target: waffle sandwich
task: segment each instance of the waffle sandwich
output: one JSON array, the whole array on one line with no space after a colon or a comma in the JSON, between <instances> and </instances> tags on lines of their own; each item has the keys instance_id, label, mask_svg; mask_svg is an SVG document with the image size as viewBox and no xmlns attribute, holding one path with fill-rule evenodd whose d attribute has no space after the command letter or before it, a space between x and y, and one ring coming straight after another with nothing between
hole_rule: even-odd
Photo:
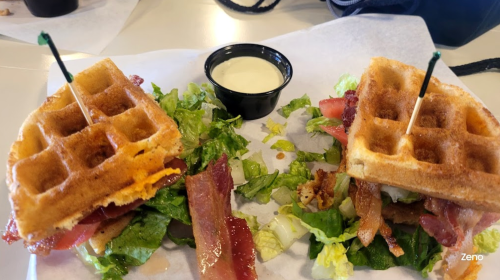
<instances>
[{"instance_id":1,"label":"waffle sandwich","mask_svg":"<svg viewBox=\"0 0 500 280\"><path fill-rule=\"evenodd\" d=\"M432 77L411 135L405 133L426 72L400 62L379 57L373 58L369 67L362 77L356 93L359 99L356 117L349 131L347 151L347 173L355 178L394 186L433 197L451 200L464 207L477 209L485 211L500 212L500 124L485 107L466 92L458 87L441 83L438 79Z\"/></svg>"},{"instance_id":2,"label":"waffle sandwich","mask_svg":"<svg viewBox=\"0 0 500 280\"><path fill-rule=\"evenodd\" d=\"M437 78L431 78L411 134L407 135L406 131L426 72L394 60L379 57L372 59L370 65L363 75L355 93L358 100L354 120L349 128L346 158L346 172L355 179L356 185L351 191L357 214L361 218L357 235L364 246L369 246L378 231L384 237L391 252L397 257L405 253L392 236L392 231L384 219L418 225L446 249L444 256L444 279L475 279L481 267L477 262L464 262L461 256L474 254L473 237L500 219L500 124L484 106L469 94L458 87L441 83ZM401 203L393 200L386 207L382 207L381 191L386 192L387 188L402 189L417 194L417 201Z\"/></svg>"},{"instance_id":3,"label":"waffle sandwich","mask_svg":"<svg viewBox=\"0 0 500 280\"><path fill-rule=\"evenodd\" d=\"M171 162L182 152L181 135L175 122L140 88L127 79L111 60L105 59L75 76L74 83L89 111L94 124L89 126L73 97L68 84L62 87L36 110L30 114L21 127L18 138L11 147L7 167L7 184L10 190L10 200L19 236L26 241L33 242L47 238L59 232L70 230L84 218L100 207L126 205L139 200L146 200L154 196L157 190L164 186L167 179L181 172L178 168L171 168Z\"/></svg>"}]
</instances>

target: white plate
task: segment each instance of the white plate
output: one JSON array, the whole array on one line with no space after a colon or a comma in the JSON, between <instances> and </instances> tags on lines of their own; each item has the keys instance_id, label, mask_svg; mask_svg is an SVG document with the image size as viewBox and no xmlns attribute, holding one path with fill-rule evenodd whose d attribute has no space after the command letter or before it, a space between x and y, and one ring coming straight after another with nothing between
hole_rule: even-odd
<instances>
[{"instance_id":1,"label":"white plate","mask_svg":"<svg viewBox=\"0 0 500 280\"><path fill-rule=\"evenodd\" d=\"M292 63L294 72L292 80L282 93L278 106L287 104L291 99L299 97L307 93L315 105L320 100L334 95L333 86L342 73L349 73L359 77L368 65L372 56L383 56L425 69L432 54L435 49L423 20L417 17L364 15L359 17L345 18L261 42L282 52ZM203 72L203 65L206 58L213 50L204 51L186 50L168 50L129 56L111 57L126 75L136 74L146 79L143 88L152 92L151 81L166 91L178 87L182 92L189 82L203 83L207 81ZM258 262L257 267L260 279L312 279L310 275L312 263L307 257L308 243L306 237L294 244L289 251L266 263ZM70 252L54 252L48 257L42 258L31 257L29 279L100 279ZM158 279L162 278L187 279L198 278L195 251L186 247L174 247L167 241L161 250L166 251L170 267L165 274L157 275L146 275L138 270L134 270L124 279ZM269 146L261 143L266 134L262 127L267 117L261 119L248 122L241 129L241 134L251 141L250 150L261 150L269 157L264 158L270 170L277 168L281 171L286 167L291 159L291 153L283 160L277 160ZM408 268L400 267L382 271L376 271L365 269L356 269L352 279L421 279L419 273ZM264 206L251 202L245 202L233 196L233 207L251 214L257 214L261 223L267 223L277 208L272 202ZM479 279L496 279L500 272L500 252L488 256L482 261L483 269L479 275ZM439 61L433 74L444 82L454 84L467 89L445 64ZM52 65L49 75L48 92L53 93L65 81L56 65ZM71 61L66 64L70 72L76 73L93 64L99 58L90 58L81 60ZM289 140L300 141L300 132L288 133ZM286 121L274 111L270 117L279 122ZM311 144L302 142L297 144L312 148ZM430 279L439 279L433 273ZM485 104L489 106L500 106L499 104ZM301 118L297 112L294 117ZM301 126L295 123L296 128Z\"/></svg>"}]
</instances>

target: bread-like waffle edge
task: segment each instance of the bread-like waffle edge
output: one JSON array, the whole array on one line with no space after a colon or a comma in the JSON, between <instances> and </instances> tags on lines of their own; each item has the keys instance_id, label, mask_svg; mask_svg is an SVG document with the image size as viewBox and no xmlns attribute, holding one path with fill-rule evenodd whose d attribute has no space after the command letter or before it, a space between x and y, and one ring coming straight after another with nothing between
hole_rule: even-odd
<instances>
[{"instance_id":1,"label":"bread-like waffle edge","mask_svg":"<svg viewBox=\"0 0 500 280\"><path fill-rule=\"evenodd\" d=\"M462 206L485 211L500 212L500 175L487 173L469 169L459 157L449 164L434 164L416 160L412 154L414 137L419 134L419 128L413 130L411 135L404 135L408 121L399 124L398 131L396 153L392 154L377 153L369 149L369 142L367 130L377 121L382 128L385 124L389 129L394 129L389 133L396 133L395 124L391 121L376 119L365 113L376 105L367 102L368 98L373 92L383 73L376 72L379 67L389 67L398 71L408 79L403 82L414 83L412 102L416 101L420 88L414 87L421 84L425 72L397 61L379 57L373 58L369 67L362 76L358 89L359 102L357 115L349 131L347 151L347 173L354 178L395 186L411 191L434 197L451 200ZM500 153L500 125L490 112L469 94L458 87L440 83L438 79L432 77L431 82L435 87L444 87L460 97L460 101L477 108L483 121L493 133L483 143L487 143L498 165ZM453 148L459 154L463 153L464 144L458 142ZM482 137L466 135L474 139Z\"/></svg>"},{"instance_id":2,"label":"bread-like waffle edge","mask_svg":"<svg viewBox=\"0 0 500 280\"><path fill-rule=\"evenodd\" d=\"M37 241L63 230L69 230L83 218L99 207L113 203L118 206L127 204L139 199L147 200L155 195L161 186L155 183L176 171L165 167L165 163L182 152L181 135L175 122L139 87L132 84L110 59L104 59L75 76L75 82L89 77L100 79L96 71L105 68L108 74L130 94L139 105L131 110L140 110L147 115L158 129L156 133L145 139L135 142L125 143L115 154L125 153L118 158L112 157L90 170L78 170L77 174L70 174L62 183L43 193L33 193L32 189L27 188L20 183L16 170L19 163L37 157L51 149L65 155L64 147L55 149L49 142L54 140L38 136L41 125L40 120L45 113L63 108L74 102L73 96L68 95L69 90L67 83L45 101L40 107L30 114L21 127L18 137L11 147L7 164L7 176L6 181L10 191L9 198L20 236L27 241ZM125 139L126 137L116 131L109 117L70 136L78 140L81 135L91 133L91 129L104 131L115 130L114 133ZM91 108L91 115L97 112L96 118L103 114ZM106 189L92 189L94 183ZM121 182L120 189L116 189L114 182ZM84 100L88 102L93 97L83 96ZM68 205L67 208L60 205ZM43 140L32 140L38 138Z\"/></svg>"}]
</instances>

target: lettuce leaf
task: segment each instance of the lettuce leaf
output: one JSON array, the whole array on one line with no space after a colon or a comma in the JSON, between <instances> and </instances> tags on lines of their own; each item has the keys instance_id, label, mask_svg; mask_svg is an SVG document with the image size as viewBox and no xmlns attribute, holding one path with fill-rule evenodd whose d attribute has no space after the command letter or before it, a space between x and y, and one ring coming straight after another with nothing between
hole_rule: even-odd
<instances>
[{"instance_id":1,"label":"lettuce leaf","mask_svg":"<svg viewBox=\"0 0 500 280\"><path fill-rule=\"evenodd\" d=\"M323 235L327 238L335 237L339 237L344 231L344 225L342 216L338 210L331 208L325 211L311 212L305 212L300 208L296 202L294 202L292 208L292 214L298 218L303 222L303 225L311 231L311 229L317 229L318 234L321 230L321 235ZM318 235L315 236L318 238Z\"/></svg>"},{"instance_id":2,"label":"lettuce leaf","mask_svg":"<svg viewBox=\"0 0 500 280\"><path fill-rule=\"evenodd\" d=\"M232 114L223 109L215 108L212 111L212 121L216 122L220 120L230 120L236 118ZM236 128L241 128L241 127L243 123L243 119L239 116L237 116L237 118L235 121L231 122L231 125Z\"/></svg>"},{"instance_id":3,"label":"lettuce leaf","mask_svg":"<svg viewBox=\"0 0 500 280\"><path fill-rule=\"evenodd\" d=\"M277 140L271 147L271 149L275 149L284 151L288 152L292 152L295 151L295 145L289 141L285 140Z\"/></svg>"},{"instance_id":4,"label":"lettuce leaf","mask_svg":"<svg viewBox=\"0 0 500 280\"><path fill-rule=\"evenodd\" d=\"M233 128L228 121L221 121L213 122L212 121L208 134L211 138L202 144L201 159L201 164L198 171L204 170L210 161L217 159L224 153L230 158L234 157L238 155L242 155L248 151L246 147L249 142L243 137L235 132Z\"/></svg>"},{"instance_id":5,"label":"lettuce leaf","mask_svg":"<svg viewBox=\"0 0 500 280\"><path fill-rule=\"evenodd\" d=\"M342 150L341 144L340 141L339 141L334 138L334 141L332 145L329 149L325 151L324 156L327 163L335 165L339 164L341 160Z\"/></svg>"},{"instance_id":6,"label":"lettuce leaf","mask_svg":"<svg viewBox=\"0 0 500 280\"><path fill-rule=\"evenodd\" d=\"M169 188L163 188L156 193L155 197L149 200L145 204L146 206L154 208L161 213L179 221L187 225L191 225L191 219L189 214L187 198L185 194L181 194L180 191L181 190Z\"/></svg>"},{"instance_id":7,"label":"lettuce leaf","mask_svg":"<svg viewBox=\"0 0 500 280\"><path fill-rule=\"evenodd\" d=\"M172 118L174 117L174 113L177 107L178 99L178 91L177 89L173 89L167 94L163 94L161 91L160 87L159 87L153 83L152 82L153 92L154 97L155 95L155 100L159 103L160 107Z\"/></svg>"},{"instance_id":8,"label":"lettuce leaf","mask_svg":"<svg viewBox=\"0 0 500 280\"><path fill-rule=\"evenodd\" d=\"M180 108L177 108L174 114L174 119L178 122L179 130L182 136L181 141L184 147L184 151L182 157L192 152L196 148L200 145L200 135L206 131L207 131L207 128L202 121L202 118L204 114L203 110L192 111Z\"/></svg>"},{"instance_id":9,"label":"lettuce leaf","mask_svg":"<svg viewBox=\"0 0 500 280\"><path fill-rule=\"evenodd\" d=\"M306 123L306 130L308 133L319 132L324 133L324 132L320 127L320 125L329 126L338 126L342 124L342 121L338 119L334 118L327 118L323 116L319 116L321 117L314 118L310 120Z\"/></svg>"},{"instance_id":10,"label":"lettuce leaf","mask_svg":"<svg viewBox=\"0 0 500 280\"><path fill-rule=\"evenodd\" d=\"M298 175L284 173L280 173L282 174L279 174L275 181L273 183L273 189L278 188L284 186L293 191L295 191L296 190L298 185L301 184L308 182L308 178Z\"/></svg>"},{"instance_id":11,"label":"lettuce leaf","mask_svg":"<svg viewBox=\"0 0 500 280\"><path fill-rule=\"evenodd\" d=\"M338 97L343 97L345 92L348 90L356 90L358 83L357 78L351 75L346 73L346 74L341 75L338 82L337 83L334 87L335 92L336 92Z\"/></svg>"},{"instance_id":12,"label":"lettuce leaf","mask_svg":"<svg viewBox=\"0 0 500 280\"><path fill-rule=\"evenodd\" d=\"M350 262L357 266L368 266L377 270L384 270L396 266L411 266L420 272L424 278L428 277L428 272L432 271L434 266L441 258L442 247L435 239L431 237L419 226L413 234L402 231L397 228L393 229L393 236L406 254L396 258L389 250L387 244L382 236L376 235L373 241L368 247L364 247L358 239L354 239L347 254Z\"/></svg>"},{"instance_id":13,"label":"lettuce leaf","mask_svg":"<svg viewBox=\"0 0 500 280\"><path fill-rule=\"evenodd\" d=\"M284 136L286 132L286 129L287 123L282 124L275 122L270 118L269 117L266 123L266 127L269 129L270 133L262 140L263 143L267 143L269 140L275 136Z\"/></svg>"},{"instance_id":14,"label":"lettuce leaf","mask_svg":"<svg viewBox=\"0 0 500 280\"><path fill-rule=\"evenodd\" d=\"M274 181L278 175L279 171L277 170L271 174L263 175L253 178L250 181L243 185L238 186L234 192L240 194L244 197L248 199L253 199L258 193L262 196L258 198L258 202L265 203L269 202L272 189L272 185Z\"/></svg>"},{"instance_id":15,"label":"lettuce leaf","mask_svg":"<svg viewBox=\"0 0 500 280\"><path fill-rule=\"evenodd\" d=\"M296 152L297 156L296 160L302 162L315 162L313 161L324 162L325 160L325 154L316 153L310 152L300 151L298 151Z\"/></svg>"},{"instance_id":16,"label":"lettuce leaf","mask_svg":"<svg viewBox=\"0 0 500 280\"><path fill-rule=\"evenodd\" d=\"M113 239L107 244L104 256L96 258L101 265L94 264L95 267L106 267L106 270L98 270L98 272L103 274L102 279L122 279L121 277L127 275L129 266L138 266L144 264L150 257L161 245L163 238L166 235L167 227L172 219L168 216L153 210L148 210L141 207L141 209L119 236Z\"/></svg>"},{"instance_id":17,"label":"lettuce leaf","mask_svg":"<svg viewBox=\"0 0 500 280\"><path fill-rule=\"evenodd\" d=\"M348 192L350 180L350 176L347 175L347 173L336 173L335 176L336 176L336 180L334 188L334 194L333 207L337 209L344 199L348 196Z\"/></svg>"},{"instance_id":18,"label":"lettuce leaf","mask_svg":"<svg viewBox=\"0 0 500 280\"><path fill-rule=\"evenodd\" d=\"M327 279L342 280L346 279L354 274L353 269L353 264L349 262L349 261L345 253L347 252L346 248L340 243L332 243L324 246L321 251L317 256L312 269L312 277L315 279Z\"/></svg>"},{"instance_id":19,"label":"lettuce leaf","mask_svg":"<svg viewBox=\"0 0 500 280\"><path fill-rule=\"evenodd\" d=\"M474 246L476 246L478 249L477 253L481 254L486 253L493 253L499 248L500 242L500 233L497 229L493 228L489 228L476 235L473 240Z\"/></svg>"},{"instance_id":20,"label":"lettuce leaf","mask_svg":"<svg viewBox=\"0 0 500 280\"><path fill-rule=\"evenodd\" d=\"M311 106L311 102L310 99L307 94L305 94L301 97L296 99L294 99L288 104L282 107L278 110L278 114L279 113L286 118L288 118L292 112L298 109L306 107L307 105Z\"/></svg>"},{"instance_id":21,"label":"lettuce leaf","mask_svg":"<svg viewBox=\"0 0 500 280\"><path fill-rule=\"evenodd\" d=\"M319 107L318 107L311 106L306 108L306 113L310 114L312 117L313 118L317 118L322 116L322 115L321 111Z\"/></svg>"},{"instance_id":22,"label":"lettuce leaf","mask_svg":"<svg viewBox=\"0 0 500 280\"><path fill-rule=\"evenodd\" d=\"M287 249L298 239L307 233L307 229L303 228L296 217L280 213L273 218L270 222L262 227L254 236L254 242L256 246L256 249L260 254L264 261L270 260L280 254Z\"/></svg>"},{"instance_id":23,"label":"lettuce leaf","mask_svg":"<svg viewBox=\"0 0 500 280\"><path fill-rule=\"evenodd\" d=\"M266 165L262 157L262 153L261 151L253 154L249 157L248 158L243 160L243 167L246 181L247 180L249 180L257 176L268 174L268 170Z\"/></svg>"},{"instance_id":24,"label":"lettuce leaf","mask_svg":"<svg viewBox=\"0 0 500 280\"><path fill-rule=\"evenodd\" d=\"M312 175L310 170L307 166L305 162L301 162L297 160L295 160L291 162L289 166L289 174L303 177L307 179L308 180L312 179Z\"/></svg>"}]
</instances>

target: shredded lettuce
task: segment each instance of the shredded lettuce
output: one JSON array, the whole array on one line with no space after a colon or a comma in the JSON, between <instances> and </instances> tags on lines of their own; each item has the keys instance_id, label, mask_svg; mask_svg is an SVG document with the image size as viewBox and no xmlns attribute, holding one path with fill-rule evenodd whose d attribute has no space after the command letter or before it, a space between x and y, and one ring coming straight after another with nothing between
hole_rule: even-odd
<instances>
[{"instance_id":1,"label":"shredded lettuce","mask_svg":"<svg viewBox=\"0 0 500 280\"><path fill-rule=\"evenodd\" d=\"M286 129L287 123L282 124L275 122L270 118L269 117L266 123L266 127L270 130L270 132L262 141L263 143L267 143L269 140L275 136L284 136L286 132Z\"/></svg>"},{"instance_id":2,"label":"shredded lettuce","mask_svg":"<svg viewBox=\"0 0 500 280\"><path fill-rule=\"evenodd\" d=\"M230 159L236 156L245 154L248 150L246 147L249 142L243 137L235 132L234 129L228 121L221 120L216 122L211 123L208 134L210 138L202 144L201 159L201 164L199 171L204 170L210 161L217 159L225 153Z\"/></svg>"},{"instance_id":3,"label":"shredded lettuce","mask_svg":"<svg viewBox=\"0 0 500 280\"><path fill-rule=\"evenodd\" d=\"M324 246L321 251L317 256L312 269L312 277L315 279L327 279L342 280L347 278L353 275L353 264L349 262L349 261L346 255L347 249L340 243L332 243Z\"/></svg>"},{"instance_id":4,"label":"shredded lettuce","mask_svg":"<svg viewBox=\"0 0 500 280\"><path fill-rule=\"evenodd\" d=\"M178 91L177 89L173 89L167 94L163 94L161 91L160 87L159 87L153 83L152 82L153 92L154 97L155 95L155 100L159 103L160 107L172 118L174 117L174 113L177 107L178 99Z\"/></svg>"},{"instance_id":5,"label":"shredded lettuce","mask_svg":"<svg viewBox=\"0 0 500 280\"><path fill-rule=\"evenodd\" d=\"M272 190L272 185L277 176L278 176L279 172L277 169L275 172L271 174L263 175L253 178L246 183L237 187L235 191L237 193L248 199L253 199L255 196L260 195L257 199L260 203L265 203L269 202Z\"/></svg>"},{"instance_id":6,"label":"shredded lettuce","mask_svg":"<svg viewBox=\"0 0 500 280\"><path fill-rule=\"evenodd\" d=\"M339 141L334 138L334 141L332 145L329 149L325 151L324 156L327 163L335 165L339 164L341 160L342 151L342 147L340 141Z\"/></svg>"},{"instance_id":7,"label":"shredded lettuce","mask_svg":"<svg viewBox=\"0 0 500 280\"><path fill-rule=\"evenodd\" d=\"M145 205L156 209L161 213L179 221L187 225L191 225L191 219L189 214L187 198L185 193L181 193L181 191L177 189L167 188L163 188L156 193L155 197L147 201L146 201Z\"/></svg>"},{"instance_id":8,"label":"shredded lettuce","mask_svg":"<svg viewBox=\"0 0 500 280\"><path fill-rule=\"evenodd\" d=\"M316 153L310 152L300 151L298 151L296 152L297 156L296 160L298 161L305 162L315 162L313 161L324 162L325 160L325 154Z\"/></svg>"},{"instance_id":9,"label":"shredded lettuce","mask_svg":"<svg viewBox=\"0 0 500 280\"><path fill-rule=\"evenodd\" d=\"M307 94L305 94L301 97L296 99L293 99L290 103L285 106L281 107L278 111L280 114L286 118L288 118L292 112L298 109L303 108L309 105L310 107L311 103L310 99Z\"/></svg>"},{"instance_id":10,"label":"shredded lettuce","mask_svg":"<svg viewBox=\"0 0 500 280\"><path fill-rule=\"evenodd\" d=\"M326 126L338 126L342 124L342 121L338 119L334 118L327 118L323 116L319 116L321 117L314 118L308 121L306 125L306 131L309 133L317 132L324 133L324 132L320 127L321 125Z\"/></svg>"},{"instance_id":11,"label":"shredded lettuce","mask_svg":"<svg viewBox=\"0 0 500 280\"><path fill-rule=\"evenodd\" d=\"M298 219L284 214L279 214L273 218L273 219L254 235L254 242L256 246L256 249L260 254L263 261L267 261L277 256L287 249L298 239L308 232L306 228L302 227Z\"/></svg>"},{"instance_id":12,"label":"shredded lettuce","mask_svg":"<svg viewBox=\"0 0 500 280\"><path fill-rule=\"evenodd\" d=\"M295 146L292 142L285 140L277 140L271 147L271 149L275 149L284 151L288 152L292 152L295 151Z\"/></svg>"},{"instance_id":13,"label":"shredded lettuce","mask_svg":"<svg viewBox=\"0 0 500 280\"><path fill-rule=\"evenodd\" d=\"M218 108L214 108L212 111L212 117L211 121L218 122L216 121L223 120L230 120L236 118L232 114L223 109ZM235 121L231 122L231 125L236 128L241 128L241 127L243 123L243 119L240 117L241 118L237 118Z\"/></svg>"},{"instance_id":14,"label":"shredded lettuce","mask_svg":"<svg viewBox=\"0 0 500 280\"><path fill-rule=\"evenodd\" d=\"M178 122L179 130L182 136L181 141L183 145L184 149L183 155L181 157L190 153L196 148L200 145L200 138L201 134L207 131L207 128L203 122L202 119L204 112L203 110L198 110L192 111L180 108L177 108L174 114L174 119Z\"/></svg>"},{"instance_id":15,"label":"shredded lettuce","mask_svg":"<svg viewBox=\"0 0 500 280\"><path fill-rule=\"evenodd\" d=\"M493 228L489 228L476 235L473 240L474 246L476 246L478 250L477 253L481 254L488 253L493 253L499 248L500 242L500 233L497 229Z\"/></svg>"},{"instance_id":16,"label":"shredded lettuce","mask_svg":"<svg viewBox=\"0 0 500 280\"><path fill-rule=\"evenodd\" d=\"M322 115L321 111L319 107L318 107L311 106L306 108L306 113L310 114L312 117L313 118L317 118L322 116Z\"/></svg>"},{"instance_id":17,"label":"shredded lettuce","mask_svg":"<svg viewBox=\"0 0 500 280\"><path fill-rule=\"evenodd\" d=\"M235 158L228 160L229 165L231 168L231 177L233 178L233 182L235 185L239 185L245 183L246 181L243 163L243 161L239 159Z\"/></svg>"},{"instance_id":18,"label":"shredded lettuce","mask_svg":"<svg viewBox=\"0 0 500 280\"><path fill-rule=\"evenodd\" d=\"M350 176L347 175L347 173L336 173L335 176L336 176L336 180L334 188L334 194L333 207L337 209L342 202L347 196L348 194L349 185L350 181Z\"/></svg>"},{"instance_id":19,"label":"shredded lettuce","mask_svg":"<svg viewBox=\"0 0 500 280\"><path fill-rule=\"evenodd\" d=\"M325 237L325 242L327 238L338 237L342 235L344 231L344 225L342 216L339 211L333 208L324 211L312 212L306 212L300 208L298 204L294 202L292 208L292 214L298 218L304 223L301 224L310 231L315 231L316 238L318 239L318 235ZM332 240L333 243L338 241ZM323 240L321 240L324 244Z\"/></svg>"},{"instance_id":20,"label":"shredded lettuce","mask_svg":"<svg viewBox=\"0 0 500 280\"><path fill-rule=\"evenodd\" d=\"M278 204L283 205L291 204L295 199L296 201L297 194L295 190L292 190L286 186L281 186L274 192L273 192L271 196ZM282 175L284 174L279 174Z\"/></svg>"},{"instance_id":21,"label":"shredded lettuce","mask_svg":"<svg viewBox=\"0 0 500 280\"><path fill-rule=\"evenodd\" d=\"M351 198L349 196L345 198L339 206L339 210L344 218L347 219L352 219L356 217L357 217L356 211L353 203Z\"/></svg>"},{"instance_id":22,"label":"shredded lettuce","mask_svg":"<svg viewBox=\"0 0 500 280\"><path fill-rule=\"evenodd\" d=\"M301 184L306 183L309 179L300 175L289 174L285 173L280 173L282 174L279 174L275 181L273 183L273 189L285 186L286 187L291 190L294 191L296 190L298 185Z\"/></svg>"},{"instance_id":23,"label":"shredded lettuce","mask_svg":"<svg viewBox=\"0 0 500 280\"><path fill-rule=\"evenodd\" d=\"M259 230L253 237L254 245L255 243L255 248L259 253L261 257L264 262L274 258L283 252L284 250L281 244L278 239L271 230Z\"/></svg>"},{"instance_id":24,"label":"shredded lettuce","mask_svg":"<svg viewBox=\"0 0 500 280\"><path fill-rule=\"evenodd\" d=\"M152 210L147 210L142 208L118 237L114 238L107 244L104 256L96 258L100 264L93 263L95 267L106 267L106 270L98 269L98 272L103 274L101 279L120 279L127 274L129 266L138 266L144 264L157 249L159 248L167 230L167 227L171 220L171 217Z\"/></svg>"},{"instance_id":25,"label":"shredded lettuce","mask_svg":"<svg viewBox=\"0 0 500 280\"><path fill-rule=\"evenodd\" d=\"M442 247L436 240L428 235L421 227L418 227L413 234L402 231L397 228L393 229L393 236L404 251L406 253L400 257L396 257L390 252L387 244L382 236L376 235L374 239L368 247L364 247L357 238L353 240L347 253L348 259L356 266L368 266L377 270L384 270L396 266L411 266L420 272L424 278L428 278L428 272L432 271L434 266L441 258Z\"/></svg>"},{"instance_id":26,"label":"shredded lettuce","mask_svg":"<svg viewBox=\"0 0 500 280\"><path fill-rule=\"evenodd\" d=\"M243 160L243 168L246 181L247 180L249 180L255 177L262 175L268 174L268 170L266 165L262 157L262 152L260 151L253 154L249 157L248 158Z\"/></svg>"},{"instance_id":27,"label":"shredded lettuce","mask_svg":"<svg viewBox=\"0 0 500 280\"><path fill-rule=\"evenodd\" d=\"M335 92L336 92L338 97L343 97L345 92L348 90L356 90L358 83L357 78L351 75L346 73L346 74L341 75L338 82L337 83L334 87Z\"/></svg>"},{"instance_id":28,"label":"shredded lettuce","mask_svg":"<svg viewBox=\"0 0 500 280\"><path fill-rule=\"evenodd\" d=\"M310 170L307 166L305 162L301 162L297 160L295 160L291 162L289 166L289 174L299 176L307 179L308 180L312 179L311 171Z\"/></svg>"}]
</instances>

